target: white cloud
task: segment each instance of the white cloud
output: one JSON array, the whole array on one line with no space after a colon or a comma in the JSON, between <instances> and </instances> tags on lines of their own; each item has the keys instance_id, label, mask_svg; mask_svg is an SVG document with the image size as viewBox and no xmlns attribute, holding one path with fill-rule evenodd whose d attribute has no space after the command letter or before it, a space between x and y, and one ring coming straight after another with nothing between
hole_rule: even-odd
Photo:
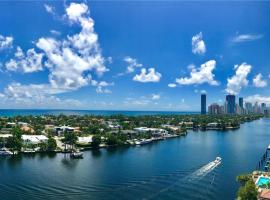
<instances>
[{"instance_id":1,"label":"white cloud","mask_svg":"<svg viewBox=\"0 0 270 200\"><path fill-rule=\"evenodd\" d=\"M54 15L55 13L55 8L53 6L46 4L44 4L44 7L47 12Z\"/></svg>"},{"instance_id":2,"label":"white cloud","mask_svg":"<svg viewBox=\"0 0 270 200\"><path fill-rule=\"evenodd\" d=\"M264 78L263 77L261 73L257 74L253 79L253 84L254 86L260 88L268 86L267 85L267 81L262 79Z\"/></svg>"},{"instance_id":3,"label":"white cloud","mask_svg":"<svg viewBox=\"0 0 270 200\"><path fill-rule=\"evenodd\" d=\"M19 83L15 83L8 85L5 89L4 95L11 101L12 97L15 101L20 101L33 99L33 103L39 99L57 99L56 94L75 90L84 86L91 85L97 87L96 91L100 93L107 93L112 92L105 87L114 85L105 81L97 81L92 79L92 73L96 73L99 77L105 72L109 70L104 65L105 60L102 56L98 41L98 37L94 30L94 21L89 15L88 7L84 4L71 3L66 9L65 19L69 20L73 24L78 24L81 29L79 33L58 40L52 37L47 38L43 37L39 38L36 44L37 47L41 53L36 53L35 49L30 49L24 53L19 47L13 59L6 63L6 69L13 71L20 71L29 73L41 70L47 68L49 72L48 77L48 83L23 85ZM42 57L45 58L42 64Z\"/></svg>"},{"instance_id":4,"label":"white cloud","mask_svg":"<svg viewBox=\"0 0 270 200\"><path fill-rule=\"evenodd\" d=\"M244 99L246 101L244 102L249 102L253 103L253 104L257 102L260 103L265 103L269 105L270 105L270 96L262 96L258 94L250 96L249 96Z\"/></svg>"},{"instance_id":5,"label":"white cloud","mask_svg":"<svg viewBox=\"0 0 270 200\"><path fill-rule=\"evenodd\" d=\"M200 68L196 69L197 68L192 68L190 73L190 77L187 77L176 79L176 82L181 85L189 85L194 84L198 85L199 84L207 83L211 85L218 85L219 83L215 80L214 79L215 76L212 71L215 69L216 65L216 61L214 60L210 60L203 64L202 64Z\"/></svg>"},{"instance_id":6,"label":"white cloud","mask_svg":"<svg viewBox=\"0 0 270 200\"><path fill-rule=\"evenodd\" d=\"M151 99L154 100L159 100L160 99L160 95L158 94L152 94L151 97L152 95Z\"/></svg>"},{"instance_id":7,"label":"white cloud","mask_svg":"<svg viewBox=\"0 0 270 200\"><path fill-rule=\"evenodd\" d=\"M201 90L200 93L203 94L207 94L207 91L205 90Z\"/></svg>"},{"instance_id":8,"label":"white cloud","mask_svg":"<svg viewBox=\"0 0 270 200\"><path fill-rule=\"evenodd\" d=\"M152 101L148 99L144 98L140 97L142 98L135 98L137 99L131 98L126 98L124 102L124 104L130 106L130 105L137 106L146 106L150 104L151 102L152 104Z\"/></svg>"},{"instance_id":9,"label":"white cloud","mask_svg":"<svg viewBox=\"0 0 270 200\"><path fill-rule=\"evenodd\" d=\"M8 106L14 108L27 108L25 107L34 108L56 108L54 107L63 108L70 108L70 106L74 107L81 106L81 104L78 100L72 99L62 99L50 94L57 93L57 91L52 91L50 86L45 84L43 85L37 85L33 84L27 85L22 85L19 83L12 83L6 87L3 94L1 92L0 96L2 99L0 103L0 106Z\"/></svg>"},{"instance_id":10,"label":"white cloud","mask_svg":"<svg viewBox=\"0 0 270 200\"><path fill-rule=\"evenodd\" d=\"M60 34L62 33L56 30L50 30L50 33L56 36L62 35Z\"/></svg>"},{"instance_id":11,"label":"white cloud","mask_svg":"<svg viewBox=\"0 0 270 200\"><path fill-rule=\"evenodd\" d=\"M201 31L200 33L199 33L192 37L192 52L195 54L204 54L206 51L206 46L202 38L203 36Z\"/></svg>"},{"instance_id":12,"label":"white cloud","mask_svg":"<svg viewBox=\"0 0 270 200\"><path fill-rule=\"evenodd\" d=\"M143 82L141 83L152 82L159 82L162 75L158 72L155 71L155 68L149 68L148 70L148 74L147 71L145 68L142 68L141 71L141 73L134 76L133 79L134 81Z\"/></svg>"},{"instance_id":13,"label":"white cloud","mask_svg":"<svg viewBox=\"0 0 270 200\"><path fill-rule=\"evenodd\" d=\"M233 39L232 37L232 42L236 43L247 42L253 41L256 40L263 38L263 35L261 34L243 34L239 35L236 35Z\"/></svg>"},{"instance_id":14,"label":"white cloud","mask_svg":"<svg viewBox=\"0 0 270 200\"><path fill-rule=\"evenodd\" d=\"M86 4L82 3L81 4L75 3L71 3L69 7L66 8L66 13L69 19L75 22L80 22L84 17L83 15L87 14L89 12L88 10L88 6Z\"/></svg>"},{"instance_id":15,"label":"white cloud","mask_svg":"<svg viewBox=\"0 0 270 200\"><path fill-rule=\"evenodd\" d=\"M230 78L227 79L227 85L226 92L228 92L230 94L238 94L241 90L242 88L247 86L248 84L248 82L247 77L251 70L252 66L245 63L240 64L242 65L235 65L234 68L236 70L235 75Z\"/></svg>"},{"instance_id":16,"label":"white cloud","mask_svg":"<svg viewBox=\"0 0 270 200\"><path fill-rule=\"evenodd\" d=\"M38 71L40 71L43 69L42 64L43 53L35 53L37 52L33 49L29 49L25 54L20 47L17 47L17 50L13 59L11 59L6 63L5 64L6 69L10 71L20 71L26 73L30 73Z\"/></svg>"},{"instance_id":17,"label":"white cloud","mask_svg":"<svg viewBox=\"0 0 270 200\"><path fill-rule=\"evenodd\" d=\"M4 49L7 49L12 47L13 41L13 37L7 36L8 37L4 37L3 35L0 35L0 51Z\"/></svg>"},{"instance_id":18,"label":"white cloud","mask_svg":"<svg viewBox=\"0 0 270 200\"><path fill-rule=\"evenodd\" d=\"M124 61L128 64L127 68L126 73L131 73L135 71L135 68L139 68L143 66L142 64L138 63L139 62L135 59L128 56L124 58Z\"/></svg>"},{"instance_id":19,"label":"white cloud","mask_svg":"<svg viewBox=\"0 0 270 200\"><path fill-rule=\"evenodd\" d=\"M54 88L59 88L63 90L73 90L87 85L92 81L90 71L95 71L99 75L100 75L109 70L104 65L105 60L101 54L101 50L99 46L97 34L94 31L94 20L88 16L89 11L87 5L81 4L71 3L69 7L66 8L66 16L70 22L79 24L82 28L80 33L70 36L63 40L59 41L53 38L40 38L37 43L37 47L44 51L47 59L45 66L50 70L49 81Z\"/></svg>"},{"instance_id":20,"label":"white cloud","mask_svg":"<svg viewBox=\"0 0 270 200\"><path fill-rule=\"evenodd\" d=\"M114 63L113 62L113 58L110 56L108 57L107 58L107 62L110 64Z\"/></svg>"},{"instance_id":21,"label":"white cloud","mask_svg":"<svg viewBox=\"0 0 270 200\"><path fill-rule=\"evenodd\" d=\"M99 83L95 81L92 81L92 85L97 87L96 90L97 93L111 93L113 92L105 87L112 86L114 85L114 83L109 83L105 81L103 81L99 82Z\"/></svg>"},{"instance_id":22,"label":"white cloud","mask_svg":"<svg viewBox=\"0 0 270 200\"><path fill-rule=\"evenodd\" d=\"M197 89L194 90L195 93L199 93L200 92L202 94L207 94L207 91L205 90L200 90L200 91Z\"/></svg>"},{"instance_id":23,"label":"white cloud","mask_svg":"<svg viewBox=\"0 0 270 200\"><path fill-rule=\"evenodd\" d=\"M175 88L177 85L174 83L170 83L169 82L168 87L173 88Z\"/></svg>"}]
</instances>

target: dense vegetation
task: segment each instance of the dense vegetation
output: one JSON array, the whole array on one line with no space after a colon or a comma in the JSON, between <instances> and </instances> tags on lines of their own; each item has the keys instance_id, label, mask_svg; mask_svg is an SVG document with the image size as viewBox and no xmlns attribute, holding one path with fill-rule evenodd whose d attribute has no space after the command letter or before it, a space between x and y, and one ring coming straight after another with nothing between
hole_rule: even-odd
<instances>
[{"instance_id":1,"label":"dense vegetation","mask_svg":"<svg viewBox=\"0 0 270 200\"><path fill-rule=\"evenodd\" d=\"M128 139L147 139L151 137L150 133L133 134L129 132L138 127L159 128L163 128L172 133L171 129L161 126L166 125L174 126L180 128L173 134L185 134L187 129L200 130L207 130L209 123L215 123L217 124L216 128L220 130L233 129L239 128L241 123L247 122L261 118L263 115L254 114L250 115L157 115L135 116L116 115L110 116L100 116L86 115L82 116L76 115L62 115L26 116L4 117L0 117L0 130L9 129L13 137L7 138L6 141L0 140L0 146L2 146L5 141L5 146L9 148L13 151L19 151L23 146L21 138L22 134L36 135L45 134L50 140L39 145L40 151L54 151L57 147L57 143L53 137L54 133L52 129L47 129L45 125L57 126L66 125L78 128L76 133L65 132L61 142L66 145L73 147L85 144L77 144L78 137L84 136L93 135L92 142L87 147L98 148L101 143L109 146L116 145L122 145L126 143ZM29 130L20 129L19 126L12 126L11 122L18 124L18 122L23 122L28 124L30 128Z\"/></svg>"},{"instance_id":2,"label":"dense vegetation","mask_svg":"<svg viewBox=\"0 0 270 200\"><path fill-rule=\"evenodd\" d=\"M249 175L241 175L237 176L236 180L240 183L241 187L239 189L237 193L237 198L240 200L257 200L258 192L256 188L256 186L253 180L252 181L252 176L248 174Z\"/></svg>"}]
</instances>

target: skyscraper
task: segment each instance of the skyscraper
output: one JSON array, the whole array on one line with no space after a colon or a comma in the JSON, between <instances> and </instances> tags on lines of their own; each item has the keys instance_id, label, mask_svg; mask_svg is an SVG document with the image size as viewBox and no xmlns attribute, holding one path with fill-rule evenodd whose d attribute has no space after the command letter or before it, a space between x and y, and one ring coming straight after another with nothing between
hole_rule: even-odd
<instances>
[{"instance_id":1,"label":"skyscraper","mask_svg":"<svg viewBox=\"0 0 270 200\"><path fill-rule=\"evenodd\" d=\"M206 94L201 94L201 114L204 115L206 114Z\"/></svg>"},{"instance_id":2,"label":"skyscraper","mask_svg":"<svg viewBox=\"0 0 270 200\"><path fill-rule=\"evenodd\" d=\"M243 108L241 109L245 108L243 106L243 97L239 97L239 104L240 108Z\"/></svg>"},{"instance_id":3,"label":"skyscraper","mask_svg":"<svg viewBox=\"0 0 270 200\"><path fill-rule=\"evenodd\" d=\"M227 107L227 114L235 114L236 110L235 107L236 109L235 102L235 95L229 94L230 95L226 95Z\"/></svg>"},{"instance_id":4,"label":"skyscraper","mask_svg":"<svg viewBox=\"0 0 270 200\"><path fill-rule=\"evenodd\" d=\"M212 104L208 107L208 113L211 115L215 115L223 113L222 112L221 108L218 104L214 103Z\"/></svg>"}]
</instances>

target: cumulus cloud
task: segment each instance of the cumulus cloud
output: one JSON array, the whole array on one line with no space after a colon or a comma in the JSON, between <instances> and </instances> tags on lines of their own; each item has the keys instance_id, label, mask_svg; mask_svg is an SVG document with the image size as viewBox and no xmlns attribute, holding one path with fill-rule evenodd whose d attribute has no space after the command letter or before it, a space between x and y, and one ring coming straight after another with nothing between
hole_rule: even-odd
<instances>
[{"instance_id":1,"label":"cumulus cloud","mask_svg":"<svg viewBox=\"0 0 270 200\"><path fill-rule=\"evenodd\" d=\"M114 85L114 83L109 83L105 81L98 82L94 81L92 81L92 85L97 87L96 90L97 93L111 93L113 92L105 87L112 86Z\"/></svg>"},{"instance_id":2,"label":"cumulus cloud","mask_svg":"<svg viewBox=\"0 0 270 200\"><path fill-rule=\"evenodd\" d=\"M53 6L46 4L44 4L44 7L47 12L51 14L55 14L55 8Z\"/></svg>"},{"instance_id":3,"label":"cumulus cloud","mask_svg":"<svg viewBox=\"0 0 270 200\"><path fill-rule=\"evenodd\" d=\"M169 82L168 87L173 88L175 88L177 85L174 83L170 83Z\"/></svg>"},{"instance_id":4,"label":"cumulus cloud","mask_svg":"<svg viewBox=\"0 0 270 200\"><path fill-rule=\"evenodd\" d=\"M253 84L254 86L260 88L268 86L267 85L267 81L262 79L264 78L263 77L261 73L257 74L253 79Z\"/></svg>"},{"instance_id":5,"label":"cumulus cloud","mask_svg":"<svg viewBox=\"0 0 270 200\"><path fill-rule=\"evenodd\" d=\"M258 94L250 96L249 96L245 98L246 103L247 102L250 102L254 104L254 103L258 102L259 103L265 103L269 105L270 105L270 96L262 96Z\"/></svg>"},{"instance_id":6,"label":"cumulus cloud","mask_svg":"<svg viewBox=\"0 0 270 200\"><path fill-rule=\"evenodd\" d=\"M13 37L8 36L6 37L2 35L0 35L0 51L6 49L11 48L13 43Z\"/></svg>"},{"instance_id":7,"label":"cumulus cloud","mask_svg":"<svg viewBox=\"0 0 270 200\"><path fill-rule=\"evenodd\" d=\"M14 57L9 61L5 65L8 70L15 71L21 71L27 73L38 71L45 68L48 69L48 83L44 84L31 85L22 85L18 83L8 85L4 93L10 98L12 97L29 98L32 96L37 97L39 96L48 98L51 95L75 90L84 86L91 85L97 87L97 92L102 93L108 93L110 92L106 87L111 85L104 81L97 81L92 79L93 72L98 76L100 76L108 70L103 63L107 60L102 57L101 49L98 42L98 36L94 30L94 21L89 15L89 10L86 4L71 3L65 10L66 11L65 18L69 21L71 25L78 25L81 29L79 33L73 35L69 35L65 38L61 39L56 39L52 37L42 37L37 40L36 45L39 53L34 49L28 49L25 54L20 47L18 47ZM50 9L46 11L50 12Z\"/></svg>"},{"instance_id":8,"label":"cumulus cloud","mask_svg":"<svg viewBox=\"0 0 270 200\"><path fill-rule=\"evenodd\" d=\"M176 79L176 82L181 85L201 84L206 83L210 84L211 85L218 85L219 83L214 79L215 75L213 73L214 68L215 70L216 65L216 61L214 60L210 60L203 64L202 64L200 68L196 69L195 67L191 68L190 77L187 77Z\"/></svg>"},{"instance_id":9,"label":"cumulus cloud","mask_svg":"<svg viewBox=\"0 0 270 200\"><path fill-rule=\"evenodd\" d=\"M143 66L142 64L138 63L137 59L132 58L128 56L124 58L124 61L128 64L127 68L126 73L131 73L135 71L135 68L139 68Z\"/></svg>"},{"instance_id":10,"label":"cumulus cloud","mask_svg":"<svg viewBox=\"0 0 270 200\"><path fill-rule=\"evenodd\" d=\"M10 59L5 65L6 69L12 71L20 71L24 73L30 73L42 70L43 69L42 64L43 53L37 53L33 48L26 51L28 52L24 53L22 49L19 47L17 47L17 50L13 59Z\"/></svg>"},{"instance_id":11,"label":"cumulus cloud","mask_svg":"<svg viewBox=\"0 0 270 200\"><path fill-rule=\"evenodd\" d=\"M234 67L235 71L235 75L230 78L227 79L227 85L226 92L228 92L230 94L238 94L241 90L242 88L247 86L248 84L248 82L247 77L251 70L252 66L245 63L240 64L242 65L235 65Z\"/></svg>"},{"instance_id":12,"label":"cumulus cloud","mask_svg":"<svg viewBox=\"0 0 270 200\"><path fill-rule=\"evenodd\" d=\"M152 100L159 100L160 99L160 95L158 94L152 94L151 97Z\"/></svg>"},{"instance_id":13,"label":"cumulus cloud","mask_svg":"<svg viewBox=\"0 0 270 200\"><path fill-rule=\"evenodd\" d=\"M9 105L10 107L19 108L27 107L34 108L51 108L49 107L56 108L54 107L63 108L70 108L70 106L81 106L81 102L77 100L73 99L63 99L59 98L54 95L51 94L56 93L58 92L56 91L52 91L50 86L45 84L43 85L37 84L23 85L19 83L12 83L5 88L4 93L0 93L0 97L2 98L0 105L1 106L5 106Z\"/></svg>"},{"instance_id":14,"label":"cumulus cloud","mask_svg":"<svg viewBox=\"0 0 270 200\"><path fill-rule=\"evenodd\" d=\"M70 22L78 24L81 26L81 31L77 34L72 35L61 41L59 41L53 38L40 38L37 43L37 47L44 51L47 58L45 65L50 70L49 81L53 87L69 90L73 90L88 85L91 80L89 72L94 70L98 75L101 75L108 70L104 64L105 60L102 56L98 41L98 37L94 30L94 22L92 18L87 15L89 15L88 6L84 4L71 3L69 7L66 8L66 16Z\"/></svg>"},{"instance_id":15,"label":"cumulus cloud","mask_svg":"<svg viewBox=\"0 0 270 200\"><path fill-rule=\"evenodd\" d=\"M263 35L261 34L243 34L239 35L236 35L236 36L232 38L232 42L234 43L249 42L263 38Z\"/></svg>"},{"instance_id":16,"label":"cumulus cloud","mask_svg":"<svg viewBox=\"0 0 270 200\"><path fill-rule=\"evenodd\" d=\"M202 38L203 38L202 32L199 33L192 37L192 52L195 54L204 54L206 51L206 47L205 43Z\"/></svg>"},{"instance_id":17,"label":"cumulus cloud","mask_svg":"<svg viewBox=\"0 0 270 200\"><path fill-rule=\"evenodd\" d=\"M134 76L133 79L134 81L143 82L141 83L152 82L159 82L161 77L163 76L158 72L155 71L155 68L149 68L148 71L144 68L142 68L141 71L141 73Z\"/></svg>"}]
</instances>

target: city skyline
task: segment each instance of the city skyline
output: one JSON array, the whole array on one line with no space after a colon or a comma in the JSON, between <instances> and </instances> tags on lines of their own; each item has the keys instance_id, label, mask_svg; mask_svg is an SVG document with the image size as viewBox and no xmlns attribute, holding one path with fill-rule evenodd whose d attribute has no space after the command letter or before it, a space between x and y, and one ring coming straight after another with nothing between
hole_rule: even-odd
<instances>
[{"instance_id":1,"label":"city skyline","mask_svg":"<svg viewBox=\"0 0 270 200\"><path fill-rule=\"evenodd\" d=\"M111 110L147 110L200 111L200 93L207 93L208 98L207 102L225 104L224 97L231 92L238 97L244 97L245 102L270 104L269 89L269 70L270 62L265 52L269 51L269 14L270 5L266 2L249 2L244 4L239 2L231 2L205 3L199 6L194 2L172 2L164 4L164 2L142 2L135 6L134 2L92 2L76 1L76 3L43 1L45 2L15 2L11 4L7 2L1 2L0 21L2 25L0 29L0 108L106 109ZM228 17L227 12L236 13ZM10 11L17 15L9 15Z\"/></svg>"}]
</instances>

